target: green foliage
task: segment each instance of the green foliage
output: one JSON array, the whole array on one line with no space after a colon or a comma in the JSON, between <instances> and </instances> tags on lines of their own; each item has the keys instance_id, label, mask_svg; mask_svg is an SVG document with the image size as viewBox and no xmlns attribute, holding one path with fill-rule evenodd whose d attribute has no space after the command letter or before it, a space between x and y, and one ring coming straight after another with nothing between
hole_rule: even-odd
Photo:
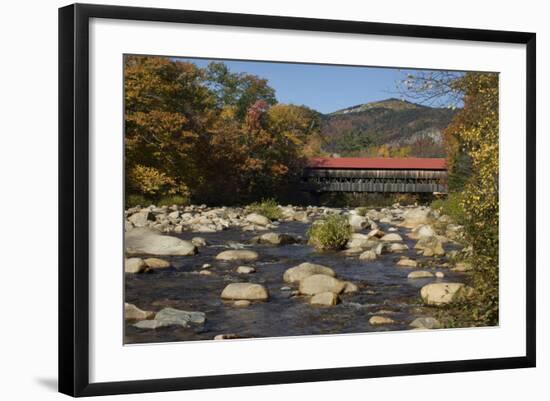
<instances>
[{"instance_id":1,"label":"green foliage","mask_svg":"<svg viewBox=\"0 0 550 401\"><path fill-rule=\"evenodd\" d=\"M169 196L166 196L159 199L157 203L157 206L171 206L175 205L180 206L185 206L190 204L190 201L188 197L186 197L179 195L173 195Z\"/></svg>"},{"instance_id":2,"label":"green foliage","mask_svg":"<svg viewBox=\"0 0 550 401\"><path fill-rule=\"evenodd\" d=\"M346 216L338 215L331 215L313 223L308 232L309 244L320 250L335 250L342 249L351 237L352 231Z\"/></svg>"},{"instance_id":3,"label":"green foliage","mask_svg":"<svg viewBox=\"0 0 550 401\"><path fill-rule=\"evenodd\" d=\"M146 207L154 203L150 200L149 200L142 195L135 194L131 194L126 196L125 203L125 208L129 208L137 206Z\"/></svg>"},{"instance_id":4,"label":"green foliage","mask_svg":"<svg viewBox=\"0 0 550 401\"><path fill-rule=\"evenodd\" d=\"M388 207L396 203L403 205L425 204L431 202L431 193L424 198L416 194L367 193L356 193L334 192L323 194L320 198L320 204L335 207L350 207L365 208L365 214L368 209L384 207Z\"/></svg>"},{"instance_id":5,"label":"green foliage","mask_svg":"<svg viewBox=\"0 0 550 401\"><path fill-rule=\"evenodd\" d=\"M251 204L247 206L247 210L251 213L256 213L264 216L268 218L273 221L274 220L278 220L283 217L282 212L277 203L274 199L265 199L260 202L256 202Z\"/></svg>"},{"instance_id":6,"label":"green foliage","mask_svg":"<svg viewBox=\"0 0 550 401\"><path fill-rule=\"evenodd\" d=\"M434 209L440 210L442 214L447 215L452 218L454 222L458 224L462 224L465 218L464 211L462 206L463 194L461 193L449 193L445 199L436 199L431 203L431 207Z\"/></svg>"}]
</instances>

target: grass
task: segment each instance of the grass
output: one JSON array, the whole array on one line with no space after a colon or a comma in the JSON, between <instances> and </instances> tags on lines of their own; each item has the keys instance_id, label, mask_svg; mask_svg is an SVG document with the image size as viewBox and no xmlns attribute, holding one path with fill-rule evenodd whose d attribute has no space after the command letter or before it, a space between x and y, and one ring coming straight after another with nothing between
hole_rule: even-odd
<instances>
[{"instance_id":1,"label":"grass","mask_svg":"<svg viewBox=\"0 0 550 401\"><path fill-rule=\"evenodd\" d=\"M152 204L154 202L152 202L141 195L131 194L126 197L125 202L126 208L130 208L135 207L135 206L146 207Z\"/></svg>"},{"instance_id":2,"label":"grass","mask_svg":"<svg viewBox=\"0 0 550 401\"><path fill-rule=\"evenodd\" d=\"M260 202L255 202L247 206L248 212L252 213L256 213L264 216L268 218L273 221L274 220L280 220L283 216L282 212L277 203L274 199L265 199Z\"/></svg>"},{"instance_id":3,"label":"grass","mask_svg":"<svg viewBox=\"0 0 550 401\"><path fill-rule=\"evenodd\" d=\"M310 228L308 232L308 243L319 250L336 250L344 248L344 247L350 238L352 233L347 217L339 215L331 215L315 222Z\"/></svg>"},{"instance_id":4,"label":"grass","mask_svg":"<svg viewBox=\"0 0 550 401\"><path fill-rule=\"evenodd\" d=\"M166 196L159 199L157 204L159 207L166 206L171 206L175 205L180 206L186 206L190 204L190 202L189 198L179 195L173 195L169 196Z\"/></svg>"}]
</instances>

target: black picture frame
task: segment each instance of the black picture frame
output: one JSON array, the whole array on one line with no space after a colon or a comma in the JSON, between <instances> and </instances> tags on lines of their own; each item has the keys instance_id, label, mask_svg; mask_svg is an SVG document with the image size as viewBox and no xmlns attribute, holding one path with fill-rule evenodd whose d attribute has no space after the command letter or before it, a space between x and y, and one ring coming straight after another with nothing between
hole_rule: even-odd
<instances>
[{"instance_id":1,"label":"black picture frame","mask_svg":"<svg viewBox=\"0 0 550 401\"><path fill-rule=\"evenodd\" d=\"M59 342L59 391L72 396L84 396L165 391L351 379L534 367L536 363L536 318L535 307L536 253L535 154L536 88L536 34L532 33L333 20L164 9L78 4L59 8ZM526 121L527 143L526 241L526 308L526 355L519 357L451 361L274 372L95 383L89 382L89 265L89 183L88 179L89 167L89 74L89 22L91 18L150 21L244 27L360 34L526 44Z\"/></svg>"}]
</instances>

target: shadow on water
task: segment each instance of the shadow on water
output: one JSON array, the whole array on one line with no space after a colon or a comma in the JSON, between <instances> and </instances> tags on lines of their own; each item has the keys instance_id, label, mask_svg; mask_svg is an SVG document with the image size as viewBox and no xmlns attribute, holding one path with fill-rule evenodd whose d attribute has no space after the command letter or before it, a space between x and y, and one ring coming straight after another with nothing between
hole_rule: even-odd
<instances>
[{"instance_id":1,"label":"shadow on water","mask_svg":"<svg viewBox=\"0 0 550 401\"><path fill-rule=\"evenodd\" d=\"M174 268L149 274L125 275L126 302L133 303L142 309L156 311L168 306L183 310L206 312L207 321L204 325L185 328L177 326L166 327L154 330L137 329L128 323L125 328L125 343L136 343L202 340L211 339L218 334L235 333L243 337L265 337L351 333L408 329L411 321L416 317L432 314L420 303L419 292L421 286L439 279L409 280L407 276L411 269L396 267L395 262L403 254L419 259L413 249L415 242L406 237L406 231L400 228L399 232L409 247L409 252L398 254L384 254L374 262L361 261L357 255L346 256L338 252L317 252L310 246L302 244L280 246L256 245L247 245L250 239L259 233L244 232L238 229L231 229L219 232L201 234L186 232L178 236L183 239L201 236L207 240L209 246L200 248L200 254L190 257L171 257ZM285 270L306 261L331 267L340 279L354 282L359 287L359 291L351 294L342 294L340 304L327 308L310 306L305 297L292 297L282 278ZM251 282L263 284L268 289L270 297L268 302L255 302L246 308L236 308L229 302L221 300L220 295L225 286L232 282ZM247 263L217 261L213 257L227 248L228 243L244 244L245 248L257 251L261 257L256 261ZM286 222L273 230L305 238L308 225L297 222ZM388 314L396 323L382 326L372 326L367 322L371 316L381 311ZM256 267L256 273L247 275L237 274L235 268L244 264ZM463 281L463 276L443 268L446 281L454 280ZM197 273L205 262L211 264L211 276L205 276Z\"/></svg>"}]
</instances>

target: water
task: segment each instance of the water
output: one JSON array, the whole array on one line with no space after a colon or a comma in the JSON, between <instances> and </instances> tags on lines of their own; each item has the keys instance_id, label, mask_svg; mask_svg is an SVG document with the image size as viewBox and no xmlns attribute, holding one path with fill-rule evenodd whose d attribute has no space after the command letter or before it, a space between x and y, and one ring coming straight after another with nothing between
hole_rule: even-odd
<instances>
[{"instance_id":1,"label":"water","mask_svg":"<svg viewBox=\"0 0 550 401\"><path fill-rule=\"evenodd\" d=\"M205 312L207 319L205 325L186 327L172 326L154 330L138 329L127 323L125 327L125 343L141 343L198 340L209 340L219 334L232 333L242 337L266 337L350 333L409 329L409 323L417 317L433 315L433 309L422 305L419 295L420 288L427 283L442 281L465 282L464 274L453 272L446 268L436 268L430 271L443 271L445 279L407 279L407 274L414 269L399 267L394 264L402 254L420 261L425 258L417 256L413 249L415 241L405 236L408 230L399 228L398 232L404 239L410 249L404 253L383 254L375 261L360 261L358 255L346 256L338 252L316 252L312 247L302 244L280 246L258 245L246 245L251 238L259 234L234 229L213 233L181 233L178 237L189 240L197 235L205 238L209 245L201 248L199 255L169 258L174 267L148 274L126 274L125 291L126 302L132 303L144 310L157 311L167 306L182 310ZM339 279L353 282L359 287L359 291L351 294L342 294L340 304L332 307L318 307L309 305L307 297L291 297L291 291L280 289L289 285L282 280L284 270L306 261L331 267ZM270 297L267 302L254 302L247 308L235 308L232 301L221 300L220 295L225 286L232 282L250 282L263 284L269 291ZM245 245L245 249L255 250L261 257L255 262L225 262L214 260L215 255L226 249L231 240ZM296 222L285 222L272 231L290 234L306 238L307 224ZM385 315L394 319L395 325L371 326L368 322L369 318L381 311L392 312ZM248 275L234 272L238 265L254 266L257 272ZM211 264L211 276L197 274L205 262ZM449 244L444 244L447 251L454 248Z\"/></svg>"}]
</instances>

